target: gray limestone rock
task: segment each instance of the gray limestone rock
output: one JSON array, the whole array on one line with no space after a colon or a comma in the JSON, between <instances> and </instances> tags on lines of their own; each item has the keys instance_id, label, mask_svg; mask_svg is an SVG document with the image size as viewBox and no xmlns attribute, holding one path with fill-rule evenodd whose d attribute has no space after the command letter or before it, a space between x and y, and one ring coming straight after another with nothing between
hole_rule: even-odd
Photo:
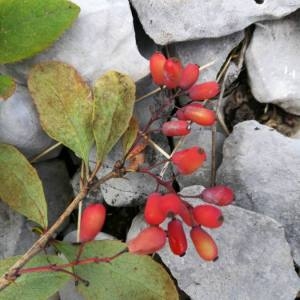
<instances>
[{"instance_id":1,"label":"gray limestone rock","mask_svg":"<svg viewBox=\"0 0 300 300\"><path fill-rule=\"evenodd\" d=\"M137 206L144 203L148 195L155 190L157 185L156 180L147 174L139 173L128 173L122 178L113 178L101 185L101 192L105 200L105 202L112 206ZM112 170L116 161L121 159L123 157L123 153L121 143L117 143L105 160L101 168L97 174L98 179ZM152 148L148 147L145 156L145 164L149 164L152 165L164 159L161 155L154 151ZM90 156L90 166L92 170L94 166L96 158L95 148L93 149ZM159 173L160 168L153 168L150 172ZM160 146L164 148L167 145L163 145L158 141L157 141ZM165 175L165 179L168 179L169 174L168 171Z\"/></svg>"},{"instance_id":2,"label":"gray limestone rock","mask_svg":"<svg viewBox=\"0 0 300 300\"><path fill-rule=\"evenodd\" d=\"M41 153L41 152L55 143L41 128L37 112L33 102L28 91L25 87L18 85L16 91L8 100L0 102L0 142L15 145L26 157L31 158ZM50 153L44 158L52 158L58 155L60 150L57 150Z\"/></svg>"},{"instance_id":3,"label":"gray limestone rock","mask_svg":"<svg viewBox=\"0 0 300 300\"><path fill-rule=\"evenodd\" d=\"M254 0L246 0L241 4L240 0L226 1L215 0L211 1L200 1L194 0L188 1L176 0L153 0L147 1L131 0L132 3L146 32L157 44L164 45L173 42L200 39L210 37L218 37L228 35L234 32L240 31L249 25L258 21L264 20L277 19L282 17L291 13L300 7L300 0L283 0L265 1L261 4Z\"/></svg>"},{"instance_id":4,"label":"gray limestone rock","mask_svg":"<svg viewBox=\"0 0 300 300\"><path fill-rule=\"evenodd\" d=\"M180 288L194 300L202 299L217 300L253 300L294 299L299 289L300 282L294 269L289 246L285 238L284 230L281 224L270 218L235 206L222 207L225 220L221 228L211 230L207 230L215 239L219 249L219 259L215 262L205 262L198 255L194 248L189 236L189 228L184 225L189 247L184 257L179 257L172 254L167 244L158 254L176 279ZM146 225L140 214L133 222L128 238L129 239ZM195 195L201 190L202 186L191 186L182 190L183 195ZM185 198L190 204L197 205L203 202L190 198Z\"/></svg>"},{"instance_id":5,"label":"gray limestone rock","mask_svg":"<svg viewBox=\"0 0 300 300\"><path fill-rule=\"evenodd\" d=\"M178 43L174 44L176 55L182 62L185 65L189 63L197 63L200 67L206 64L214 61L214 64L201 72L198 81L201 82L216 80L217 75L232 49L236 47L244 38L244 34L242 31L224 37L218 38L203 39L199 40ZM235 76L236 71L232 66L231 71L233 72L229 72L228 76Z\"/></svg>"},{"instance_id":6,"label":"gray limestone rock","mask_svg":"<svg viewBox=\"0 0 300 300\"><path fill-rule=\"evenodd\" d=\"M217 182L229 185L236 192L236 204L244 208L272 217L283 225L286 231L287 239L291 245L293 257L296 263L300 265L300 203L299 199L300 191L300 140L286 137L269 127L260 124L255 121L245 121L235 126L233 132L226 140L224 144L223 159L222 163L217 172Z\"/></svg>"},{"instance_id":7,"label":"gray limestone rock","mask_svg":"<svg viewBox=\"0 0 300 300\"><path fill-rule=\"evenodd\" d=\"M276 104L288 112L295 114L300 115L300 92L299 88L300 76L300 59L299 55L300 41L300 9L297 12L281 20L275 21L264 22L257 25L250 44L246 53L246 64L249 76L251 89L254 96L259 102Z\"/></svg>"},{"instance_id":8,"label":"gray limestone rock","mask_svg":"<svg viewBox=\"0 0 300 300\"><path fill-rule=\"evenodd\" d=\"M71 65L77 69L86 80L93 81L105 72L109 70L114 70L128 74L136 81L148 73L148 61L142 57L138 51L136 44L131 11L127 0L117 0L113 1L105 0L101 1L95 0L73 0L81 9L79 17L75 22L71 29L66 32L50 49L31 59L25 60L24 62L2 66L1 71L12 75L22 82L26 82L26 78L29 70L33 65L41 61L48 60L55 60L62 61Z\"/></svg>"},{"instance_id":9,"label":"gray limestone rock","mask_svg":"<svg viewBox=\"0 0 300 300\"><path fill-rule=\"evenodd\" d=\"M176 179L179 184L180 188L197 184L200 184L204 186L210 186L211 171L212 151L212 136L211 129L206 127L200 126L196 124L192 124L192 129L189 135L186 136L182 145L178 150L180 150L195 146L199 146L205 150L207 158L201 167L193 173L189 175L180 175L176 176ZM225 137L222 133L217 131L216 136L216 167L218 167L222 160L222 150L223 144ZM176 168L174 168L175 174L176 172Z\"/></svg>"}]
</instances>

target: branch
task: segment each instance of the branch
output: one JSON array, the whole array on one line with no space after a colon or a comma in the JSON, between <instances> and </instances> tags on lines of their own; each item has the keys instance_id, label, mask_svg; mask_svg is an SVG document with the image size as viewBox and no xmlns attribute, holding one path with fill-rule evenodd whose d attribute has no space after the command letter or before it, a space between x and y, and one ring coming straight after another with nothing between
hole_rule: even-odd
<instances>
[{"instance_id":1,"label":"branch","mask_svg":"<svg viewBox=\"0 0 300 300\"><path fill-rule=\"evenodd\" d=\"M66 209L51 227L40 237L22 257L9 269L7 273L3 275L0 279L0 291L4 289L11 284L15 280L17 276L16 276L19 271L29 260L43 249L54 234L63 223L70 214L76 209L78 205L87 195L90 189L87 182L82 188L78 194ZM100 179L97 183L100 184L116 176L116 172L112 171Z\"/></svg>"}]
</instances>

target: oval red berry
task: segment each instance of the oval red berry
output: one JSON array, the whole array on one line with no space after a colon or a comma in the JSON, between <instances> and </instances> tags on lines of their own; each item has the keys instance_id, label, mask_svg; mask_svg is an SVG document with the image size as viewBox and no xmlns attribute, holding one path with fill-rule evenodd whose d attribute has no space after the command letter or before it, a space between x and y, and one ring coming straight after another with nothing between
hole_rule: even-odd
<instances>
[{"instance_id":1,"label":"oval red berry","mask_svg":"<svg viewBox=\"0 0 300 300\"><path fill-rule=\"evenodd\" d=\"M216 228L220 227L223 223L224 220L222 212L219 208L213 206L211 205L205 204L203 205L199 205L193 208L193 216L195 221L200 225L210 228Z\"/></svg>"}]
</instances>

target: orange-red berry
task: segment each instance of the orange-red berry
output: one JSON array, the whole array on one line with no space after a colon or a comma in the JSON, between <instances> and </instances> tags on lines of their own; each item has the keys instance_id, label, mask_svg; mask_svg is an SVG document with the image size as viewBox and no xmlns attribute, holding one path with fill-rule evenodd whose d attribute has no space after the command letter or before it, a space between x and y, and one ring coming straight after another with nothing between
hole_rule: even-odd
<instances>
[{"instance_id":1,"label":"orange-red berry","mask_svg":"<svg viewBox=\"0 0 300 300\"><path fill-rule=\"evenodd\" d=\"M166 234L165 232L162 228L155 226L151 227L148 227L141 231L136 237L129 241L127 243L128 248L129 252L137 254L150 254L155 252L163 248L166 242Z\"/></svg>"},{"instance_id":2,"label":"orange-red berry","mask_svg":"<svg viewBox=\"0 0 300 300\"><path fill-rule=\"evenodd\" d=\"M224 219L222 212L219 208L211 205L205 204L203 205L199 205L193 208L193 216L195 221L200 225L202 225L209 228L216 228L220 227L223 223Z\"/></svg>"},{"instance_id":3,"label":"orange-red berry","mask_svg":"<svg viewBox=\"0 0 300 300\"><path fill-rule=\"evenodd\" d=\"M167 232L168 230L168 235L169 245L171 250L175 255L184 256L187 249L187 241L185 233L182 224L182 222L176 219L172 219L168 224L168 227Z\"/></svg>"},{"instance_id":4,"label":"orange-red berry","mask_svg":"<svg viewBox=\"0 0 300 300\"><path fill-rule=\"evenodd\" d=\"M161 197L161 209L163 213L167 216L170 213L174 214L178 214L180 212L181 206L181 198L175 193L167 193Z\"/></svg>"},{"instance_id":5,"label":"orange-red berry","mask_svg":"<svg viewBox=\"0 0 300 300\"><path fill-rule=\"evenodd\" d=\"M81 217L80 232L80 241L82 242L92 241L101 230L105 221L106 214L106 210L103 204L89 204L84 210Z\"/></svg>"},{"instance_id":6,"label":"orange-red berry","mask_svg":"<svg viewBox=\"0 0 300 300\"><path fill-rule=\"evenodd\" d=\"M146 222L150 225L158 225L162 223L165 220L166 216L161 207L162 195L159 193L152 193L148 196L144 212L144 217Z\"/></svg>"},{"instance_id":7,"label":"orange-red berry","mask_svg":"<svg viewBox=\"0 0 300 300\"><path fill-rule=\"evenodd\" d=\"M180 120L188 120L185 116L184 111L185 107L183 107L179 109L176 112L176 117ZM199 108L204 106L198 102L193 102L188 105L190 106L197 107Z\"/></svg>"},{"instance_id":8,"label":"orange-red berry","mask_svg":"<svg viewBox=\"0 0 300 300\"><path fill-rule=\"evenodd\" d=\"M199 76L199 66L196 64L189 64L185 66L183 70L181 79L179 83L179 87L184 90L186 90L190 88L197 80Z\"/></svg>"},{"instance_id":9,"label":"orange-red berry","mask_svg":"<svg viewBox=\"0 0 300 300\"><path fill-rule=\"evenodd\" d=\"M182 75L183 69L181 62L176 58L170 58L166 60L164 67L164 84L165 84L167 88L172 89L178 87L178 85L180 81Z\"/></svg>"},{"instance_id":10,"label":"orange-red berry","mask_svg":"<svg viewBox=\"0 0 300 300\"><path fill-rule=\"evenodd\" d=\"M164 67L166 60L165 56L161 53L159 52L155 52L150 58L150 70L154 83L155 83L162 86L164 83Z\"/></svg>"},{"instance_id":11,"label":"orange-red berry","mask_svg":"<svg viewBox=\"0 0 300 300\"><path fill-rule=\"evenodd\" d=\"M181 203L180 212L179 210L179 215L186 225L187 224L189 226L193 226L195 222L194 223L192 212L193 207L187 203L182 201Z\"/></svg>"},{"instance_id":12,"label":"orange-red berry","mask_svg":"<svg viewBox=\"0 0 300 300\"><path fill-rule=\"evenodd\" d=\"M212 98L219 94L220 90L219 85L217 82L212 82L214 81L210 82L207 82L199 84L192 86L188 92L189 97L193 100L195 101L199 101Z\"/></svg>"},{"instance_id":13,"label":"orange-red berry","mask_svg":"<svg viewBox=\"0 0 300 300\"><path fill-rule=\"evenodd\" d=\"M223 206L231 204L234 199L234 194L231 188L228 187L223 185L218 185L213 187L207 188L201 193L200 197L206 202L221 206Z\"/></svg>"},{"instance_id":14,"label":"orange-red berry","mask_svg":"<svg viewBox=\"0 0 300 300\"><path fill-rule=\"evenodd\" d=\"M216 115L214 111L203 107L197 107L193 105L188 105L184 107L183 112L186 119L196 123L199 125L206 126L210 126L214 124L216 120Z\"/></svg>"},{"instance_id":15,"label":"orange-red berry","mask_svg":"<svg viewBox=\"0 0 300 300\"><path fill-rule=\"evenodd\" d=\"M195 146L195 147L190 148L175 152L171 159L172 162L176 167L179 173L186 175L190 174L197 170L203 163L206 159L206 155L203 149L199 147Z\"/></svg>"},{"instance_id":16,"label":"orange-red berry","mask_svg":"<svg viewBox=\"0 0 300 300\"><path fill-rule=\"evenodd\" d=\"M167 136L184 136L190 133L191 129L190 123L186 121L180 120L173 120L171 121L165 122L162 127L162 133Z\"/></svg>"},{"instance_id":17,"label":"orange-red berry","mask_svg":"<svg viewBox=\"0 0 300 300\"><path fill-rule=\"evenodd\" d=\"M190 232L190 235L195 248L200 257L207 261L213 261L217 260L218 256L218 249L216 244L212 237L205 231L199 226L195 227L193 227Z\"/></svg>"}]
</instances>

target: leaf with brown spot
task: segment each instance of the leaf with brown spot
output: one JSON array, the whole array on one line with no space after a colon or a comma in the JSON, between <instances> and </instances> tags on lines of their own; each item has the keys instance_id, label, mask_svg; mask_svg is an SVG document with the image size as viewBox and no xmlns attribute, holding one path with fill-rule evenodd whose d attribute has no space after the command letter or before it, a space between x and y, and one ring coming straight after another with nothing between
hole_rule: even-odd
<instances>
[{"instance_id":1,"label":"leaf with brown spot","mask_svg":"<svg viewBox=\"0 0 300 300\"><path fill-rule=\"evenodd\" d=\"M0 198L5 202L13 209L40 225L45 229L47 228L47 206L42 185L36 171L22 154L13 146L5 144L0 144Z\"/></svg>"},{"instance_id":2,"label":"leaf with brown spot","mask_svg":"<svg viewBox=\"0 0 300 300\"><path fill-rule=\"evenodd\" d=\"M97 160L101 162L124 133L128 127L133 111L135 100L135 85L132 79L126 75L114 71L110 71L105 74L96 81L94 89L94 95L95 99L94 106L93 131L96 142L97 152Z\"/></svg>"},{"instance_id":3,"label":"leaf with brown spot","mask_svg":"<svg viewBox=\"0 0 300 300\"><path fill-rule=\"evenodd\" d=\"M77 288L79 292L85 299L90 300L98 299L107 300L115 299L130 300L159 300L178 300L178 294L171 278L161 265L156 262L149 256L137 255L129 253L125 253L110 262L88 264L75 266L74 270L76 274L89 281L89 286L87 287L80 282ZM80 259L95 257L101 258L113 256L126 248L126 244L114 240L91 241L85 244L82 255ZM78 246L60 242L56 244L57 249L65 255L69 261L75 260L78 252Z\"/></svg>"},{"instance_id":4,"label":"leaf with brown spot","mask_svg":"<svg viewBox=\"0 0 300 300\"><path fill-rule=\"evenodd\" d=\"M76 155L84 160L88 164L89 153L94 141L92 129L92 118L93 104L91 91L89 87L83 80L77 71L69 65L59 62L46 62L37 65L31 70L28 82L29 90L37 107L42 126L48 135L55 139L74 151Z\"/></svg>"}]
</instances>

